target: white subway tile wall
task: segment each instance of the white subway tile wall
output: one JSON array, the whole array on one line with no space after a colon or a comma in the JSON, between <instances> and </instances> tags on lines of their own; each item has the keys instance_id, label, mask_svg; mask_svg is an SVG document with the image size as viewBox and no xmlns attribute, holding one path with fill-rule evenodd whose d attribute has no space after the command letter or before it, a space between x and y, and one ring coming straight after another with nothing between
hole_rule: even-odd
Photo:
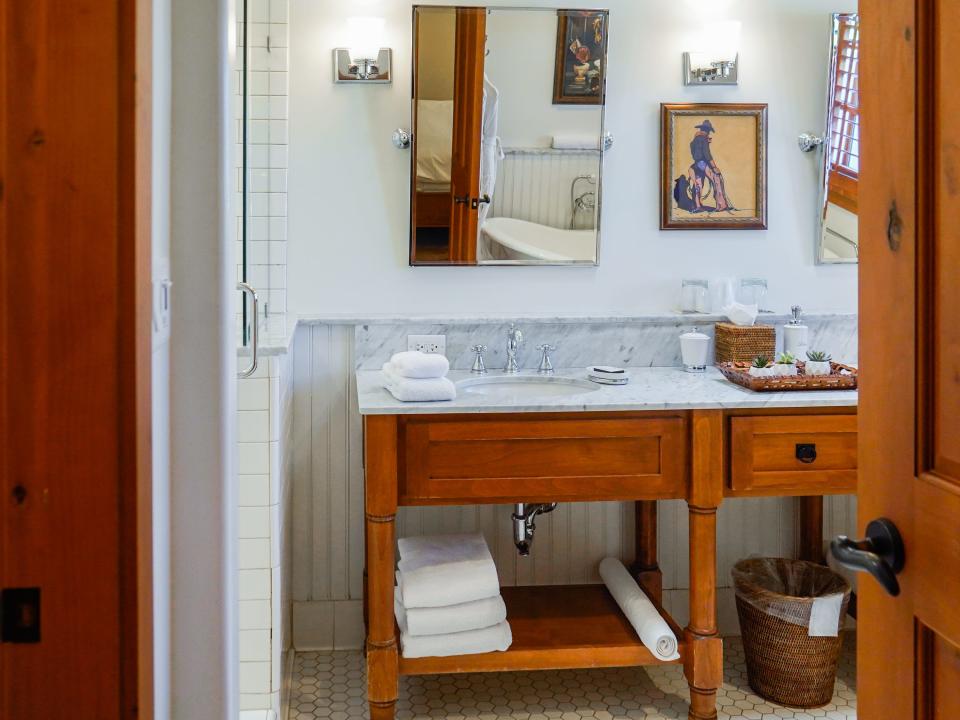
<instances>
[{"instance_id":1,"label":"white subway tile wall","mask_svg":"<svg viewBox=\"0 0 960 720\"><path fill-rule=\"evenodd\" d=\"M240 0L238 4L238 57L247 56L247 190L247 281L257 290L260 297L260 316L286 313L287 302L286 242L287 238L287 170L289 37L287 0ZM236 69L237 119L236 126L237 154L237 278L243 280L243 68ZM247 5L247 47L244 46L243 19L244 1Z\"/></svg>"},{"instance_id":2,"label":"white subway tile wall","mask_svg":"<svg viewBox=\"0 0 960 720\"><path fill-rule=\"evenodd\" d=\"M253 377L238 381L238 546L240 610L240 707L241 711L272 710L279 715L282 705L281 672L290 644L289 568L281 569L289 531L289 478L291 472L292 370L291 360L278 357L264 361ZM246 280L259 292L260 316L286 313L287 170L288 70L288 0L238 0L238 57L246 57L246 141L247 175ZM236 70L237 214L237 279L243 279L244 73L242 66ZM245 2L247 26L245 46L243 23Z\"/></svg>"},{"instance_id":3,"label":"white subway tile wall","mask_svg":"<svg viewBox=\"0 0 960 720\"><path fill-rule=\"evenodd\" d=\"M240 706L243 711L272 710L280 714L282 707L282 670L291 645L291 615L289 585L291 568L283 563L289 546L292 461L292 356L277 356L264 359L252 377L238 381L238 532L240 659Z\"/></svg>"}]
</instances>

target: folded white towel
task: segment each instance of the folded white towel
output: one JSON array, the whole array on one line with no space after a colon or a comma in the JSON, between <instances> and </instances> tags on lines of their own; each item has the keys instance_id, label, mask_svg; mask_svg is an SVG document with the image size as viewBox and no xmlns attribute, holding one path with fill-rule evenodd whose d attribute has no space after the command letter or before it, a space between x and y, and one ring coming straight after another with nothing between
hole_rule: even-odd
<instances>
[{"instance_id":1,"label":"folded white towel","mask_svg":"<svg viewBox=\"0 0 960 720\"><path fill-rule=\"evenodd\" d=\"M507 650L512 642L512 633L508 622L505 621L489 628L439 635L417 636L401 633L401 646L403 658L444 657L459 655L476 654Z\"/></svg>"},{"instance_id":2,"label":"folded white towel","mask_svg":"<svg viewBox=\"0 0 960 720\"><path fill-rule=\"evenodd\" d=\"M397 577L405 608L434 608L470 602L498 596L500 589L496 568L482 533L459 535L401 538L398 543L400 558Z\"/></svg>"},{"instance_id":3,"label":"folded white towel","mask_svg":"<svg viewBox=\"0 0 960 720\"><path fill-rule=\"evenodd\" d=\"M403 606L402 595L399 588L395 588L395 615L401 632L414 636L437 635L481 629L496 625L506 620L506 606L501 596L437 608L415 608L407 609Z\"/></svg>"},{"instance_id":4,"label":"folded white towel","mask_svg":"<svg viewBox=\"0 0 960 720\"><path fill-rule=\"evenodd\" d=\"M456 386L447 378L443 377L424 379L415 379L403 377L397 374L391 363L385 363L382 368L384 388L388 390L396 399L402 402L415 402L448 401L456 398Z\"/></svg>"},{"instance_id":5,"label":"folded white towel","mask_svg":"<svg viewBox=\"0 0 960 720\"><path fill-rule=\"evenodd\" d=\"M646 647L658 658L665 661L679 659L677 638L667 623L640 587L619 560L609 557L601 561L599 568L600 575L612 595Z\"/></svg>"},{"instance_id":6,"label":"folded white towel","mask_svg":"<svg viewBox=\"0 0 960 720\"><path fill-rule=\"evenodd\" d=\"M561 135L554 135L552 141L552 147L555 149L589 149L598 150L600 147L600 138L594 135L559 134Z\"/></svg>"},{"instance_id":7,"label":"folded white towel","mask_svg":"<svg viewBox=\"0 0 960 720\"><path fill-rule=\"evenodd\" d=\"M440 378L445 376L449 371L449 362L445 356L440 354L430 354L417 351L407 351L394 354L390 361L396 373L401 377L419 379Z\"/></svg>"}]
</instances>

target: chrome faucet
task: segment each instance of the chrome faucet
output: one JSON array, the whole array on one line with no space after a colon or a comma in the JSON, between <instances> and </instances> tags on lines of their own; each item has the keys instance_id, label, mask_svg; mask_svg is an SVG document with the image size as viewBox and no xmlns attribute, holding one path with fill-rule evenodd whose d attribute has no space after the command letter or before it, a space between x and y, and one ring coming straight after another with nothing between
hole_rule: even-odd
<instances>
[{"instance_id":1,"label":"chrome faucet","mask_svg":"<svg viewBox=\"0 0 960 720\"><path fill-rule=\"evenodd\" d=\"M517 360L517 353L520 345L523 341L523 335L519 328L512 322L507 334L507 344L506 348L507 358L507 363L504 372L511 374L519 372L519 366Z\"/></svg>"}]
</instances>

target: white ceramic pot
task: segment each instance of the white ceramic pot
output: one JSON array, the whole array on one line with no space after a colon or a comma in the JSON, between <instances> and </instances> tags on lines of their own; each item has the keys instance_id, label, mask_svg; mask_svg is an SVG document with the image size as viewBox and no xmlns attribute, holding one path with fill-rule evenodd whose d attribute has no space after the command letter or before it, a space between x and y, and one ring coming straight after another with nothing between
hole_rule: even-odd
<instances>
[{"instance_id":1,"label":"white ceramic pot","mask_svg":"<svg viewBox=\"0 0 960 720\"><path fill-rule=\"evenodd\" d=\"M805 364L805 374L809 376L827 376L831 374L831 361L808 361Z\"/></svg>"},{"instance_id":2,"label":"white ceramic pot","mask_svg":"<svg viewBox=\"0 0 960 720\"><path fill-rule=\"evenodd\" d=\"M774 365L775 374L779 376L788 377L797 375L797 368L795 364L788 364L778 363Z\"/></svg>"},{"instance_id":3,"label":"white ceramic pot","mask_svg":"<svg viewBox=\"0 0 960 720\"><path fill-rule=\"evenodd\" d=\"M751 366L749 369L749 374L753 377L769 377L771 373L771 368L759 368Z\"/></svg>"}]
</instances>

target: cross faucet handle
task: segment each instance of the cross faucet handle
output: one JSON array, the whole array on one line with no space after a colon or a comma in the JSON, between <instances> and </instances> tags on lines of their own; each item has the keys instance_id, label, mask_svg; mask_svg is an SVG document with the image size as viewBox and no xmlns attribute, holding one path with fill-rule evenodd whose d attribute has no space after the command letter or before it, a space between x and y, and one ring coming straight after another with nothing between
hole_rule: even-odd
<instances>
[{"instance_id":1,"label":"cross faucet handle","mask_svg":"<svg viewBox=\"0 0 960 720\"><path fill-rule=\"evenodd\" d=\"M541 353L541 360L538 369L538 374L542 374L546 375L555 373L550 356L550 353L557 349L555 346L547 344L542 344L536 347Z\"/></svg>"},{"instance_id":2,"label":"cross faucet handle","mask_svg":"<svg viewBox=\"0 0 960 720\"><path fill-rule=\"evenodd\" d=\"M482 344L478 344L470 348L476 353L476 357L471 372L477 374L486 374L487 370L484 362L483 353L487 350L487 346Z\"/></svg>"}]
</instances>

